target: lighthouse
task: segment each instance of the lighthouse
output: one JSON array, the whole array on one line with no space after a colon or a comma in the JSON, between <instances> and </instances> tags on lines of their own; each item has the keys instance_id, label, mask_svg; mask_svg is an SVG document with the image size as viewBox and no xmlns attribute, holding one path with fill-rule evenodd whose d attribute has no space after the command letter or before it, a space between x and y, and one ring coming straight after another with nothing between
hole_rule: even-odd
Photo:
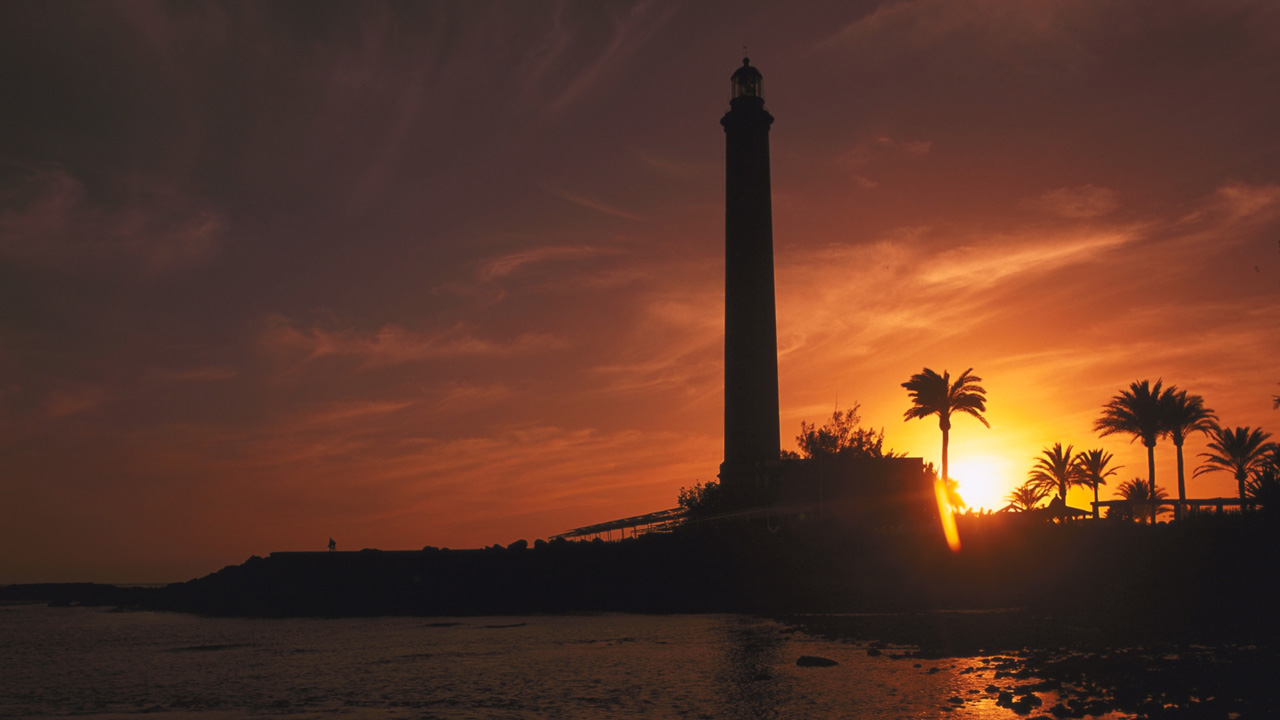
<instances>
[{"instance_id":1,"label":"lighthouse","mask_svg":"<svg viewBox=\"0 0 1280 720\"><path fill-rule=\"evenodd\" d=\"M726 258L725 299L724 459L720 471L721 484L729 496L744 502L777 463L780 455L779 401L769 153L769 133L773 118L764 107L761 73L746 60L731 76L730 110L720 119L726 134L725 254Z\"/></svg>"}]
</instances>

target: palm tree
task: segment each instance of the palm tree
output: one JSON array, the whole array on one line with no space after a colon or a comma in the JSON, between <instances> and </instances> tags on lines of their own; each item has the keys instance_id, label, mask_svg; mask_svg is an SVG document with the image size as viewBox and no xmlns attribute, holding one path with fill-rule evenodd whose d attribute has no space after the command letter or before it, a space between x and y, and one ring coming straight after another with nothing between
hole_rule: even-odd
<instances>
[{"instance_id":1,"label":"palm tree","mask_svg":"<svg viewBox=\"0 0 1280 720\"><path fill-rule=\"evenodd\" d=\"M1155 473L1154 448L1159 437L1167 432L1164 409L1173 401L1161 399L1172 394L1172 388L1161 391L1161 380L1157 380L1153 387L1147 380L1133 382L1128 389L1115 396L1104 406L1102 416L1093 424L1100 437L1118 433L1134 435L1134 439L1141 439L1147 448L1149 485L1155 488Z\"/></svg>"},{"instance_id":2,"label":"palm tree","mask_svg":"<svg viewBox=\"0 0 1280 720\"><path fill-rule=\"evenodd\" d=\"M1150 503L1151 509L1151 523L1155 524L1157 513L1162 509L1159 502L1151 502L1165 499L1168 495L1163 489L1157 488L1152 493L1152 486L1147 482L1135 477L1134 479L1124 482L1117 486L1117 494L1123 499L1143 504Z\"/></svg>"},{"instance_id":3,"label":"palm tree","mask_svg":"<svg viewBox=\"0 0 1280 720\"><path fill-rule=\"evenodd\" d=\"M968 413L989 428L990 424L982 415L985 410L985 389L980 386L981 378L971 375L972 367L959 375L953 383L945 370L941 376L927 367L922 372L915 374L901 386L908 390L913 406L904 413L904 420L923 419L937 414L942 435L941 476L944 480L948 478L948 456L949 434L951 427L951 413L956 412Z\"/></svg>"},{"instance_id":4,"label":"palm tree","mask_svg":"<svg viewBox=\"0 0 1280 720\"><path fill-rule=\"evenodd\" d=\"M1273 511L1280 510L1280 444L1270 443L1267 453L1261 468L1254 472L1246 483L1246 492L1250 498L1262 504L1264 509Z\"/></svg>"},{"instance_id":5,"label":"palm tree","mask_svg":"<svg viewBox=\"0 0 1280 720\"><path fill-rule=\"evenodd\" d=\"M1024 512L1033 509L1048 494L1045 489L1028 482L1006 495L1009 502L1008 509Z\"/></svg>"},{"instance_id":6,"label":"palm tree","mask_svg":"<svg viewBox=\"0 0 1280 720\"><path fill-rule=\"evenodd\" d=\"M1058 496L1065 504L1068 488L1072 485L1083 484L1072 454L1073 446L1069 445L1064 449L1061 443L1055 443L1053 447L1044 449L1029 472L1028 483L1044 490L1046 495L1056 491Z\"/></svg>"},{"instance_id":7,"label":"palm tree","mask_svg":"<svg viewBox=\"0 0 1280 720\"><path fill-rule=\"evenodd\" d=\"M1280 409L1280 395L1274 395L1273 398L1273 409Z\"/></svg>"},{"instance_id":8,"label":"palm tree","mask_svg":"<svg viewBox=\"0 0 1280 720\"><path fill-rule=\"evenodd\" d=\"M1107 467L1113 458L1112 454L1100 449L1093 449L1086 451L1082 451L1076 456L1074 461L1083 483L1093 489L1094 497L1093 513L1094 519L1098 519L1099 485L1106 484L1105 478L1115 474L1123 466Z\"/></svg>"},{"instance_id":9,"label":"palm tree","mask_svg":"<svg viewBox=\"0 0 1280 720\"><path fill-rule=\"evenodd\" d=\"M1261 470L1266 466L1273 444L1266 443L1271 435L1258 428L1238 427L1233 430L1216 426L1208 433L1211 440L1207 447L1213 452L1201 453L1198 456L1205 458L1205 463L1194 472L1193 476L1221 470L1232 472L1237 481L1239 495L1242 502L1246 499L1246 481L1251 474Z\"/></svg>"},{"instance_id":10,"label":"palm tree","mask_svg":"<svg viewBox=\"0 0 1280 720\"><path fill-rule=\"evenodd\" d=\"M1181 502L1186 500L1184 473L1183 445L1186 437L1189 433L1196 431L1207 433L1215 427L1217 418L1213 410L1204 407L1203 397L1196 395L1189 395L1184 391L1174 391L1174 387L1170 387L1168 393L1161 397L1164 408L1164 418L1167 431L1176 448L1178 481L1178 497ZM1182 513L1182 504L1180 503L1174 517L1180 518Z\"/></svg>"}]
</instances>

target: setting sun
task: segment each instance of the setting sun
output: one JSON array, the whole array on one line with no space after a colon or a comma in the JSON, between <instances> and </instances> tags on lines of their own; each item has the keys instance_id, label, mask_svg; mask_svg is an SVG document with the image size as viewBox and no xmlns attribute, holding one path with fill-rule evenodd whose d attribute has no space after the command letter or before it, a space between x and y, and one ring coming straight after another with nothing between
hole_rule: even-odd
<instances>
[{"instance_id":1,"label":"setting sun","mask_svg":"<svg viewBox=\"0 0 1280 720\"><path fill-rule=\"evenodd\" d=\"M1011 471L1006 461L1000 458L980 456L960 459L952 462L949 468L949 474L957 483L957 490L968 508L975 509L998 510L1008 503L1003 499L1013 486Z\"/></svg>"}]
</instances>

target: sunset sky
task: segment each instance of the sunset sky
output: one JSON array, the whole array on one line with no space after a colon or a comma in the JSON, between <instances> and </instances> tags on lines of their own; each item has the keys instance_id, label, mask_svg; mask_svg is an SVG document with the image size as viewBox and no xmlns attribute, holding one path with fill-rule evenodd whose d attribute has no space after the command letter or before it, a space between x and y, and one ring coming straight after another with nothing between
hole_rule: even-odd
<instances>
[{"instance_id":1,"label":"sunset sky","mask_svg":"<svg viewBox=\"0 0 1280 720\"><path fill-rule=\"evenodd\" d=\"M864 425L884 428L888 447L937 462L941 443L936 421L904 421L907 377L925 367L981 375L988 392L990 429L960 416L952 433L952 468L972 504L998 507L1045 446L1106 447L1124 467L1115 482L1146 475L1143 446L1090 430L1104 402L1135 379L1160 379L1202 396L1226 424L1280 429L1280 209L1280 4L1264 0L1008 2L922 0L785 4L733 2L152 3L4 2L0 15L0 581L182 581L269 551L325 548L471 547L545 537L579 526L674 506L678 488L715 478L722 452L724 111L743 46L763 75L771 132L783 448L793 448L798 427L860 402ZM1219 473L1187 480L1191 497L1234 496L1235 480ZM1173 445L1158 446L1158 483L1176 497ZM1204 440L1187 443L1188 476Z\"/></svg>"}]
</instances>

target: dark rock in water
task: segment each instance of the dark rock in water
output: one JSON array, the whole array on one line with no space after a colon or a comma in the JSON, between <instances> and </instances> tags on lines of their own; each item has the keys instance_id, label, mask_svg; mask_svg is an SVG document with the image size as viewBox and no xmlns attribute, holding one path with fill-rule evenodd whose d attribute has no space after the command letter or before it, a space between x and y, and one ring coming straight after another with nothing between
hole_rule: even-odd
<instances>
[{"instance_id":1,"label":"dark rock in water","mask_svg":"<svg viewBox=\"0 0 1280 720\"><path fill-rule=\"evenodd\" d=\"M867 649L867 655L872 657L881 656L882 652L880 649L872 647Z\"/></svg>"},{"instance_id":2,"label":"dark rock in water","mask_svg":"<svg viewBox=\"0 0 1280 720\"><path fill-rule=\"evenodd\" d=\"M1032 687L1033 691L1038 692L1043 692L1060 690L1062 686L1061 680L1046 680L1036 683Z\"/></svg>"},{"instance_id":3,"label":"dark rock in water","mask_svg":"<svg viewBox=\"0 0 1280 720\"><path fill-rule=\"evenodd\" d=\"M1012 692L1006 691L1000 691L997 700L997 705L1003 707L1009 707L1013 702L1013 696Z\"/></svg>"},{"instance_id":4,"label":"dark rock in water","mask_svg":"<svg viewBox=\"0 0 1280 720\"><path fill-rule=\"evenodd\" d=\"M1017 700L1026 703L1031 706L1038 707L1042 706L1042 700L1035 694L1028 693Z\"/></svg>"},{"instance_id":5,"label":"dark rock in water","mask_svg":"<svg viewBox=\"0 0 1280 720\"><path fill-rule=\"evenodd\" d=\"M798 658L796 665L800 667L829 667L839 665L837 661L817 656L809 656L805 655Z\"/></svg>"},{"instance_id":6,"label":"dark rock in water","mask_svg":"<svg viewBox=\"0 0 1280 720\"><path fill-rule=\"evenodd\" d=\"M989 684L985 689L986 692L991 693L995 693L999 692L999 688L993 684Z\"/></svg>"},{"instance_id":7,"label":"dark rock in water","mask_svg":"<svg viewBox=\"0 0 1280 720\"><path fill-rule=\"evenodd\" d=\"M948 698L947 702L954 704L962 704L965 702L964 699L958 696L953 696Z\"/></svg>"}]
</instances>

